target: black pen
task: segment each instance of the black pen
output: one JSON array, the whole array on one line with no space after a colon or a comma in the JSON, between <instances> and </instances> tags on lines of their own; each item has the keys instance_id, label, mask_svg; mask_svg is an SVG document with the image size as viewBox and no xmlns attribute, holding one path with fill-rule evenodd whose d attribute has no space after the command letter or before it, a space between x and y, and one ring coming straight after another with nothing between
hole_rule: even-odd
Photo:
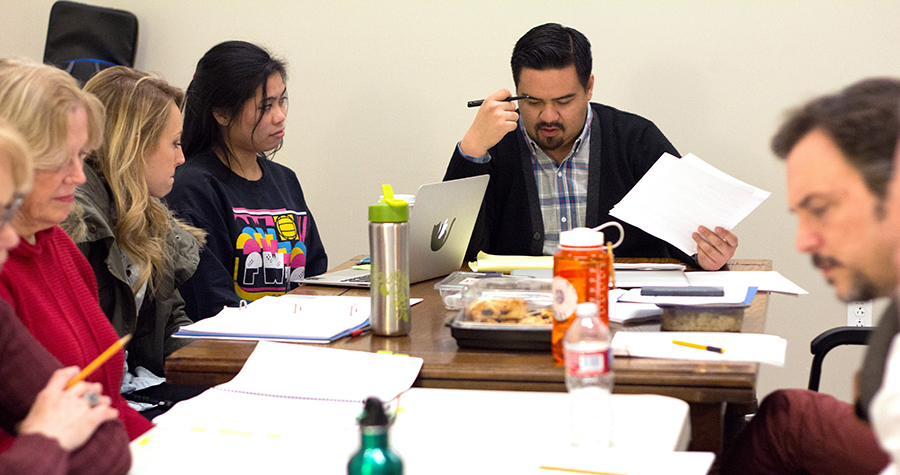
<instances>
[{"instance_id":1,"label":"black pen","mask_svg":"<svg viewBox=\"0 0 900 475\"><path fill-rule=\"evenodd\" d=\"M476 107L480 107L483 103L485 99L478 100L468 101L467 106L470 108ZM506 102L515 101L522 99L525 99L529 97L528 95L522 95L520 96L514 96L501 100Z\"/></svg>"}]
</instances>

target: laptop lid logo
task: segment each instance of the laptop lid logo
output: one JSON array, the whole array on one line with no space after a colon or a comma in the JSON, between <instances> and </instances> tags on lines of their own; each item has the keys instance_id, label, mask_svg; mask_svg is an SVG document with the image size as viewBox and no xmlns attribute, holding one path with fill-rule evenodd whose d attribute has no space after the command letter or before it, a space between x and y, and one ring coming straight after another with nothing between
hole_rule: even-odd
<instances>
[{"instance_id":1,"label":"laptop lid logo","mask_svg":"<svg viewBox=\"0 0 900 475\"><path fill-rule=\"evenodd\" d=\"M441 249L447 240L452 227L455 222L455 217L452 221L448 218L442 222L435 225L433 227L430 246L432 251L436 252Z\"/></svg>"}]
</instances>

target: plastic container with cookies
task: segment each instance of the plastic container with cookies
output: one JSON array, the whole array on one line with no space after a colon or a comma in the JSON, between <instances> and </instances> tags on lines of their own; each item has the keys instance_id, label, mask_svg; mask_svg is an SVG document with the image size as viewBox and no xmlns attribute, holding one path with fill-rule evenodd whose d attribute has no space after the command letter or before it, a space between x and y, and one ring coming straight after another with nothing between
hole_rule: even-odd
<instances>
[{"instance_id":1,"label":"plastic container with cookies","mask_svg":"<svg viewBox=\"0 0 900 475\"><path fill-rule=\"evenodd\" d=\"M442 300L446 309L451 310L459 310L463 308L462 303L462 291L468 286L480 279L491 278L516 278L496 272L486 273L455 271L443 279L439 282L435 284L434 288L440 292Z\"/></svg>"},{"instance_id":2,"label":"plastic container with cookies","mask_svg":"<svg viewBox=\"0 0 900 475\"><path fill-rule=\"evenodd\" d=\"M551 280L526 277L507 277L501 278L481 278L464 287L461 293L461 309L458 315L450 322L451 332L460 347L483 348L539 350L549 350L553 315L552 311L553 295L551 289Z\"/></svg>"}]
</instances>

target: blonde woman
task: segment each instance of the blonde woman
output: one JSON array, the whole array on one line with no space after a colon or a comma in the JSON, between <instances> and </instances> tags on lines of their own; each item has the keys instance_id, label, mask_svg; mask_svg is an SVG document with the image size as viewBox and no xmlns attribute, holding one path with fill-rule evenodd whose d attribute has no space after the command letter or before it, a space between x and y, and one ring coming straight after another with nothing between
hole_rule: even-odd
<instances>
[{"instance_id":1,"label":"blonde woman","mask_svg":"<svg viewBox=\"0 0 900 475\"><path fill-rule=\"evenodd\" d=\"M80 382L66 389L67 382L79 372L77 367L65 368L38 343L18 319L6 302L0 301L0 415L0 426L6 433L18 435L3 441L9 444L0 448L0 473L8 475L21 474L50 475L98 473L123 474L129 470L130 458L127 437L108 396L96 396L103 389L99 383ZM29 150L23 138L0 119L0 267L6 260L8 251L18 244L19 238L9 222L23 201L24 194L31 186L33 172Z\"/></svg>"},{"instance_id":2,"label":"blonde woman","mask_svg":"<svg viewBox=\"0 0 900 475\"><path fill-rule=\"evenodd\" d=\"M10 304L18 318L38 341L65 366L85 367L119 338L98 304L96 280L89 264L69 237L58 225L66 218L74 201L76 187L86 180L82 170L84 157L101 144L104 119L103 106L95 97L80 90L72 76L51 66L12 60L0 60L0 118L4 119L24 137L34 156L34 184L10 222L22 241L11 251L0 275L0 297ZM150 422L129 406L119 393L124 367L124 358L119 352L88 377L87 381L100 383L123 424L131 440L153 427ZM0 436L0 445L9 436L4 434Z\"/></svg>"},{"instance_id":3,"label":"blonde woman","mask_svg":"<svg viewBox=\"0 0 900 475\"><path fill-rule=\"evenodd\" d=\"M85 170L86 182L78 187L75 197L78 208L63 225L90 263L98 282L100 306L120 335L134 334L127 353L127 372L123 381L122 392L169 401L183 400L178 388L162 384L165 356L191 341L171 337L180 326L192 323L184 311L184 302L177 288L197 269L204 232L174 219L160 199L171 190L175 168L185 162L180 145L182 126L180 109L184 96L181 90L156 77L121 66L104 70L88 81L83 90L96 96L107 109L103 144L86 158Z\"/></svg>"}]
</instances>

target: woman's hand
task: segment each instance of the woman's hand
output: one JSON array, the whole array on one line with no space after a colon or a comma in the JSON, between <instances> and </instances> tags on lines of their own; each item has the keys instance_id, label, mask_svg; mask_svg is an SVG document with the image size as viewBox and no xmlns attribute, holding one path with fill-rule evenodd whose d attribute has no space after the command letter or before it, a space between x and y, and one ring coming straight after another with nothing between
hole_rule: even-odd
<instances>
[{"instance_id":1,"label":"woman's hand","mask_svg":"<svg viewBox=\"0 0 900 475\"><path fill-rule=\"evenodd\" d=\"M119 412L110 406L111 398L101 395L102 387L99 383L80 382L68 389L65 388L68 382L79 373L79 368L73 366L57 370L51 377L46 386L37 396L27 416L19 423L19 434L37 433L56 440L65 451L72 451L82 446L103 422L117 418Z\"/></svg>"}]
</instances>

